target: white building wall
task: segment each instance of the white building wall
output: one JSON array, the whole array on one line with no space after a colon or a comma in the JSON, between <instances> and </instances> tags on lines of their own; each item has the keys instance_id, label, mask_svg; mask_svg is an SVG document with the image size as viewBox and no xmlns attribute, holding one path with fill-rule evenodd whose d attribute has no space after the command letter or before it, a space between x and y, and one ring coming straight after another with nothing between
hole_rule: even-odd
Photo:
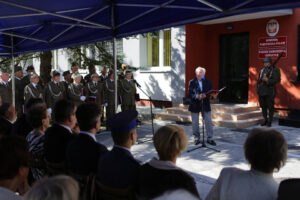
<instances>
[{"instance_id":1,"label":"white building wall","mask_svg":"<svg viewBox=\"0 0 300 200\"><path fill-rule=\"evenodd\" d=\"M143 36L139 36L139 46L136 46L136 38L132 39L123 39L124 43L123 42L124 53L126 57L125 63L135 67L143 67L134 73L134 77L138 83L142 86L141 88L154 100L171 101L175 104L180 103L182 99L185 95L185 25L180 27L172 28L171 31L171 66L145 67L147 64L147 45L146 40ZM138 89L141 99L149 99L143 92ZM159 63L162 65L163 61ZM130 49L130 52L127 51Z\"/></svg>"}]
</instances>

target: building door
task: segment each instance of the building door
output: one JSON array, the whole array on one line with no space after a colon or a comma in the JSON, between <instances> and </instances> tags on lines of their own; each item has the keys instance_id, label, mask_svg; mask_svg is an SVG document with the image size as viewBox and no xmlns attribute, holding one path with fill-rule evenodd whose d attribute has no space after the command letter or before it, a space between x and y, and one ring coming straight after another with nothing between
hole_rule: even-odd
<instances>
[{"instance_id":1,"label":"building door","mask_svg":"<svg viewBox=\"0 0 300 200\"><path fill-rule=\"evenodd\" d=\"M225 34L220 36L220 55L219 78L220 87L226 87L226 89L220 93L219 98L221 103L248 103L248 79L249 57L249 33L238 33L236 34Z\"/></svg>"}]
</instances>

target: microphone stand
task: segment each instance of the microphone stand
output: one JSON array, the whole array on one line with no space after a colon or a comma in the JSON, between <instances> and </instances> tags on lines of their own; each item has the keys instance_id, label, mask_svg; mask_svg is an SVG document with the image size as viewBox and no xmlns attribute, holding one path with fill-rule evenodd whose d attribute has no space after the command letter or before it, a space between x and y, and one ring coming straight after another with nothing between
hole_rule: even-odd
<instances>
[{"instance_id":1,"label":"microphone stand","mask_svg":"<svg viewBox=\"0 0 300 200\"><path fill-rule=\"evenodd\" d=\"M154 135L154 129L153 118L152 103L152 98L141 88L141 84L140 86L136 81L134 81L136 85L142 93L148 97L150 102L150 111L151 117L152 131L152 135ZM138 141L138 144L143 143L149 141L153 140L152 139L151 137L151 139L144 141Z\"/></svg>"},{"instance_id":2,"label":"microphone stand","mask_svg":"<svg viewBox=\"0 0 300 200\"><path fill-rule=\"evenodd\" d=\"M205 98L201 99L201 104L202 108L201 106L202 122L202 145L191 149L186 151L188 152L188 153L201 148L207 148L213 150L217 152L220 152L220 150L215 149L211 147L209 147L205 144L204 133L205 135L204 126L204 99Z\"/></svg>"}]
</instances>

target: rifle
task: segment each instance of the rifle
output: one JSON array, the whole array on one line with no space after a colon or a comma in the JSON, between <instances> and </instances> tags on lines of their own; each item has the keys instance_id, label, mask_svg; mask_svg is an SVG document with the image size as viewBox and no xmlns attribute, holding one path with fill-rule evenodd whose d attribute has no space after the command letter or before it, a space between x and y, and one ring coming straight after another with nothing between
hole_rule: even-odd
<instances>
[{"instance_id":1,"label":"rifle","mask_svg":"<svg viewBox=\"0 0 300 200\"><path fill-rule=\"evenodd\" d=\"M264 71L262 76L262 77L261 76L258 80L258 83L264 82L262 80L263 76L264 78L265 76L269 78L270 74L272 70L269 70L269 71L265 73ZM277 58L271 65L270 67L274 67L280 59L282 57L283 53L282 51L281 53Z\"/></svg>"}]
</instances>

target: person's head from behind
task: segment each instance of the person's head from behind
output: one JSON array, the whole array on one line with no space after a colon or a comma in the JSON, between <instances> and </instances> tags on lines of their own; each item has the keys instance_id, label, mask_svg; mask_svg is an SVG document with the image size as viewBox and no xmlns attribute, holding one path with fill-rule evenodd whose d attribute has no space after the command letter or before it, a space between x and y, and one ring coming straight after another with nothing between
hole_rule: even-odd
<instances>
[{"instance_id":1,"label":"person's head from behind","mask_svg":"<svg viewBox=\"0 0 300 200\"><path fill-rule=\"evenodd\" d=\"M76 110L76 107L74 103L70 101L63 99L58 101L55 104L53 112L54 114L54 119L56 123L62 124L67 126L73 129L77 122L75 114Z\"/></svg>"},{"instance_id":2,"label":"person's head from behind","mask_svg":"<svg viewBox=\"0 0 300 200\"><path fill-rule=\"evenodd\" d=\"M159 156L160 160L173 161L175 164L177 156L180 156L187 146L187 137L184 129L183 128L176 125L165 125L167 126L160 127L156 132L153 137L154 145L157 152Z\"/></svg>"},{"instance_id":3,"label":"person's head from behind","mask_svg":"<svg viewBox=\"0 0 300 200\"><path fill-rule=\"evenodd\" d=\"M199 66L199 67L196 68L195 71L196 76L198 80L204 79L202 78L205 76L206 70L205 68Z\"/></svg>"},{"instance_id":4,"label":"person's head from behind","mask_svg":"<svg viewBox=\"0 0 300 200\"><path fill-rule=\"evenodd\" d=\"M101 110L99 106L95 103L86 103L82 104L77 108L76 115L77 120L79 127L81 131L85 131L90 132L95 134L96 133L99 131L101 123Z\"/></svg>"},{"instance_id":5,"label":"person's head from behind","mask_svg":"<svg viewBox=\"0 0 300 200\"><path fill-rule=\"evenodd\" d=\"M278 170L283 167L286 161L287 157L287 144L285 139L283 135L279 132L273 129L261 128L253 128L249 133L244 145L244 152L246 158L250 164L252 169L266 173L272 173L276 170Z\"/></svg>"},{"instance_id":6,"label":"person's head from behind","mask_svg":"<svg viewBox=\"0 0 300 200\"><path fill-rule=\"evenodd\" d=\"M121 112L113 116L107 121L107 126L112 129L111 130L112 137L115 145L121 146L129 148L136 142L137 138L136 126L137 124L136 120L138 115L137 111L133 110L127 110L122 112Z\"/></svg>"},{"instance_id":7,"label":"person's head from behind","mask_svg":"<svg viewBox=\"0 0 300 200\"><path fill-rule=\"evenodd\" d=\"M14 104L7 103L3 103L0 107L0 117L1 117L7 120L12 122L13 121L14 121L16 117L16 113L15 108L13 105Z\"/></svg>"},{"instance_id":8,"label":"person's head from behind","mask_svg":"<svg viewBox=\"0 0 300 200\"><path fill-rule=\"evenodd\" d=\"M39 104L34 106L28 111L28 112L26 116L27 117L27 121L31 126L34 129L38 129L44 132L49 126L50 119L48 114L46 105L44 104Z\"/></svg>"},{"instance_id":9,"label":"person's head from behind","mask_svg":"<svg viewBox=\"0 0 300 200\"><path fill-rule=\"evenodd\" d=\"M42 104L44 103L42 99L40 98L31 98L26 102L25 107L25 113L27 113L31 107L32 107L38 104Z\"/></svg>"},{"instance_id":10,"label":"person's head from behind","mask_svg":"<svg viewBox=\"0 0 300 200\"><path fill-rule=\"evenodd\" d=\"M1 139L0 140L0 186L4 186L4 182L8 185L9 182L12 183L9 189L15 192L26 182L29 170L29 152L28 145L25 139L21 137L13 136L9 136Z\"/></svg>"},{"instance_id":11,"label":"person's head from behind","mask_svg":"<svg viewBox=\"0 0 300 200\"><path fill-rule=\"evenodd\" d=\"M61 175L52 177L48 178L45 178L36 183L29 192L25 193L24 200L78 200L79 192L79 187L77 182L72 178L68 176L64 175Z\"/></svg>"}]
</instances>

